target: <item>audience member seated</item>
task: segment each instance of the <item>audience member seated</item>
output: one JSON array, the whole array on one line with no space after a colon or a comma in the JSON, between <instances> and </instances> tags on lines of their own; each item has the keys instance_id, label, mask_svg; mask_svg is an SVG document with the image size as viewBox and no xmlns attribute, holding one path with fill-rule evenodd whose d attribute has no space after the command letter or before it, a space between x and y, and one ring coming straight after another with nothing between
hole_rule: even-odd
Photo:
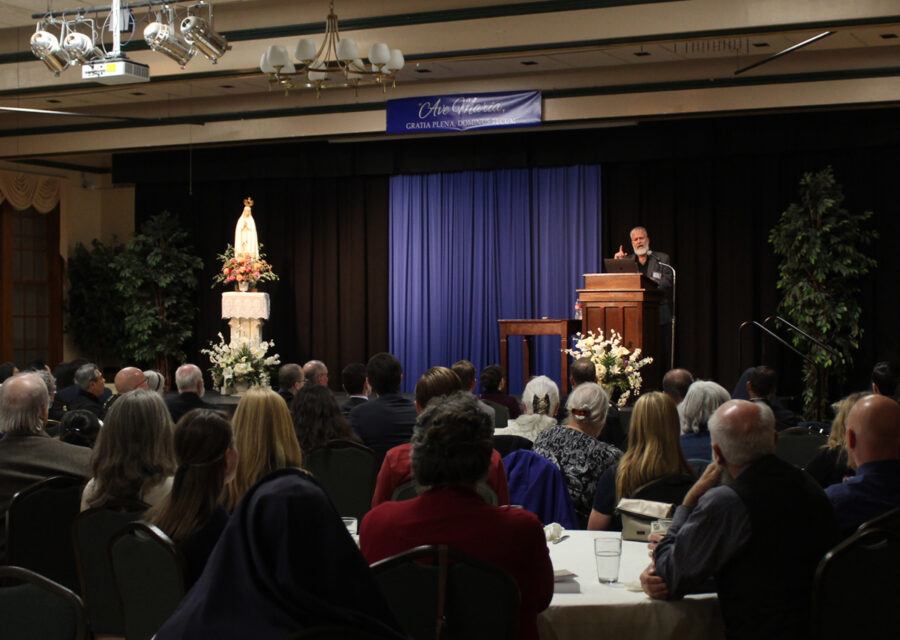
<instances>
[{"instance_id":1,"label":"audience member seated","mask_svg":"<svg viewBox=\"0 0 900 640\"><path fill-rule=\"evenodd\" d=\"M231 517L211 555L199 580L156 634L157 640L172 640L186 638L214 638L218 640L282 640L301 630L322 626L351 626L374 637L399 640L404 637L380 592L374 577L327 495L309 475L299 469L282 469L271 474L250 489ZM273 391L272 396L287 411L284 401Z\"/></svg>"},{"instance_id":2,"label":"audience member seated","mask_svg":"<svg viewBox=\"0 0 900 640\"><path fill-rule=\"evenodd\" d=\"M627 446L627 439L624 428L622 427L618 408L612 403L607 412L605 425L599 437L600 440L622 450ZM574 390L578 386L584 383L598 383L596 364L589 357L581 357L573 361L569 368L570 380L570 389ZM559 423L565 423L568 417L566 409L568 398L563 398L557 415Z\"/></svg>"},{"instance_id":3,"label":"audience member seated","mask_svg":"<svg viewBox=\"0 0 900 640\"><path fill-rule=\"evenodd\" d=\"M228 512L234 511L243 496L255 483L268 474L279 469L302 467L302 454L293 425L290 412L283 400L276 392L268 388L252 387L240 400L232 420L236 448L239 454L237 468L234 479L226 485L223 503Z\"/></svg>"},{"instance_id":4,"label":"audience member seated","mask_svg":"<svg viewBox=\"0 0 900 640\"><path fill-rule=\"evenodd\" d=\"M411 453L412 443L405 443L389 450L380 468L372 501L373 507L383 502L390 501L395 490L412 479ZM462 390L461 381L453 371L444 367L432 367L423 374L417 382L415 390L415 410L420 414L432 400ZM491 460L486 482L498 496L498 504L509 504L509 497L507 479L500 454L492 448Z\"/></svg>"},{"instance_id":5,"label":"audience member seated","mask_svg":"<svg viewBox=\"0 0 900 640\"><path fill-rule=\"evenodd\" d=\"M195 364L185 364L177 368L175 375L176 386L179 393L176 397L167 399L166 404L170 412L173 423L177 421L190 410L200 408L216 410L215 406L207 403L202 399L205 393L205 387L201 370Z\"/></svg>"},{"instance_id":6,"label":"audience member seated","mask_svg":"<svg viewBox=\"0 0 900 640\"><path fill-rule=\"evenodd\" d=\"M753 370L747 382L747 390L750 400L756 402L764 402L772 409L776 419L776 430L780 431L791 426L795 426L799 423L799 419L793 412L776 402L777 380L777 375L774 369L764 365L760 365Z\"/></svg>"},{"instance_id":7,"label":"audience member seated","mask_svg":"<svg viewBox=\"0 0 900 640\"><path fill-rule=\"evenodd\" d=\"M304 364L302 371L304 375L305 380L304 384L309 385L320 385L328 388L328 369L324 362L317 360L311 360Z\"/></svg>"},{"instance_id":8,"label":"audience member seated","mask_svg":"<svg viewBox=\"0 0 900 640\"><path fill-rule=\"evenodd\" d=\"M689 388L682 403L678 405L681 427L681 447L686 459L712 460L712 453L708 422L718 408L730 399L728 392L720 385L712 381L696 380Z\"/></svg>"},{"instance_id":9,"label":"audience member seated","mask_svg":"<svg viewBox=\"0 0 900 640\"><path fill-rule=\"evenodd\" d=\"M366 368L367 378L376 398L353 408L348 416L349 422L365 445L374 450L380 466L387 451L395 446L409 442L411 437L417 414L413 402L400 395L399 391L402 379L402 365L393 354L383 352L373 355L369 360Z\"/></svg>"},{"instance_id":10,"label":"audience member seated","mask_svg":"<svg viewBox=\"0 0 900 640\"><path fill-rule=\"evenodd\" d=\"M621 530L621 521L615 513L615 509L620 499L632 497L636 490L647 483L665 476L676 474L694 475L694 470L685 458L679 445L679 418L676 405L668 395L660 392L653 392L640 396L635 404L629 428L629 446L619 462L605 471L598 482L587 529L598 530Z\"/></svg>"},{"instance_id":11,"label":"audience member seated","mask_svg":"<svg viewBox=\"0 0 900 640\"><path fill-rule=\"evenodd\" d=\"M67 410L86 410L90 411L102 419L104 415L104 402L101 398L106 390L104 377L95 364L89 362L79 367L75 373L75 383L79 389L77 395L66 404Z\"/></svg>"},{"instance_id":12,"label":"audience member seated","mask_svg":"<svg viewBox=\"0 0 900 640\"><path fill-rule=\"evenodd\" d=\"M852 533L859 525L900 505L900 404L891 398L881 395L872 395L859 400L850 411L847 422L846 444L850 459L856 467L856 475L843 483L833 485L824 490L834 507L842 535L846 536Z\"/></svg>"},{"instance_id":13,"label":"audience member seated","mask_svg":"<svg viewBox=\"0 0 900 640\"><path fill-rule=\"evenodd\" d=\"M175 469L172 440L172 422L165 404L159 395L148 390L137 389L122 396L111 408L101 429L92 453L91 464L93 474L82 494L81 510L141 502L151 506L161 501L171 490L173 473Z\"/></svg>"},{"instance_id":14,"label":"audience member seated","mask_svg":"<svg viewBox=\"0 0 900 640\"><path fill-rule=\"evenodd\" d=\"M291 408L294 429L302 452L307 455L335 440L349 440L359 442L359 438L350 426L332 394L327 388L320 385L310 385L300 389L294 396Z\"/></svg>"},{"instance_id":15,"label":"audience member seated","mask_svg":"<svg viewBox=\"0 0 900 640\"><path fill-rule=\"evenodd\" d=\"M676 406L682 402L690 386L694 381L692 374L687 370L682 368L670 369L664 376L662 383L664 393L672 399Z\"/></svg>"},{"instance_id":16,"label":"audience member seated","mask_svg":"<svg viewBox=\"0 0 900 640\"><path fill-rule=\"evenodd\" d=\"M514 435L524 437L533 442L542 431L557 424L556 416L559 408L559 391L555 382L546 376L538 376L531 379L526 385L522 395L522 405L523 413L517 418L509 422L506 428L495 429L494 435Z\"/></svg>"},{"instance_id":17,"label":"audience member seated","mask_svg":"<svg viewBox=\"0 0 900 640\"><path fill-rule=\"evenodd\" d=\"M457 374L461 382L463 390L474 394L474 390L476 385L476 370L473 364L467 360L459 360L450 367L453 372ZM496 425L496 413L494 409L479 399L477 399L478 406L490 416L495 426L505 426L503 425Z\"/></svg>"},{"instance_id":18,"label":"audience member seated","mask_svg":"<svg viewBox=\"0 0 900 640\"><path fill-rule=\"evenodd\" d=\"M859 400L871 394L867 392L858 392L852 394L832 405L836 415L832 423L829 438L827 442L807 465L804 469L824 488L834 484L843 482L847 478L855 475L855 468L851 465L846 446L846 423L850 411Z\"/></svg>"},{"instance_id":19,"label":"audience member seated","mask_svg":"<svg viewBox=\"0 0 900 640\"><path fill-rule=\"evenodd\" d=\"M824 553L834 545L837 534L834 514L822 489L803 471L775 456L774 416L768 405L733 399L720 407L709 422L715 462L710 464L679 506L666 536L656 544L651 542L653 562L640 576L643 588L651 598L675 599L693 591L710 578L714 578L727 638L808 638L810 597L814 572ZM791 544L797 532L804 532L802 544Z\"/></svg>"},{"instance_id":20,"label":"audience member seated","mask_svg":"<svg viewBox=\"0 0 900 640\"><path fill-rule=\"evenodd\" d=\"M289 407L297 391L303 386L304 380L304 376L303 371L299 364L293 363L288 363L281 366L278 371L278 393L285 401Z\"/></svg>"},{"instance_id":21,"label":"audience member seated","mask_svg":"<svg viewBox=\"0 0 900 640\"><path fill-rule=\"evenodd\" d=\"M492 452L492 421L480 410L474 397L463 391L431 400L419 418L412 441L412 470L417 482L431 488L413 500L383 503L366 514L360 528L360 547L368 562L372 563L421 545L442 544L477 557L506 571L517 581L521 594L519 638L537 639L536 615L550 604L553 592L553 571L541 524L535 515L523 509L491 506L475 492L475 485L488 474Z\"/></svg>"},{"instance_id":22,"label":"audience member seated","mask_svg":"<svg viewBox=\"0 0 900 640\"><path fill-rule=\"evenodd\" d=\"M57 389L55 380L48 368L43 368L29 371L29 372L39 376L43 381L48 390L50 400L50 404L48 408L48 420L61 420L66 411L65 406L55 398Z\"/></svg>"},{"instance_id":23,"label":"audience member seated","mask_svg":"<svg viewBox=\"0 0 900 640\"><path fill-rule=\"evenodd\" d=\"M366 366L362 363L349 363L341 372L341 378L342 388L348 396L347 400L340 406L345 415L349 415L350 411L358 405L368 401L371 390L366 375Z\"/></svg>"},{"instance_id":24,"label":"audience member seated","mask_svg":"<svg viewBox=\"0 0 900 640\"><path fill-rule=\"evenodd\" d=\"M14 362L8 361L0 364L0 385L8 379L19 373L19 370Z\"/></svg>"},{"instance_id":25,"label":"audience member seated","mask_svg":"<svg viewBox=\"0 0 900 640\"><path fill-rule=\"evenodd\" d=\"M534 451L548 459L559 467L565 477L575 510L583 527L587 524L597 483L604 471L618 462L622 455L621 451L608 443L600 441L598 437L603 429L609 405L609 395L599 384L586 382L580 385L570 394L567 402L568 416L566 424L546 428L535 440Z\"/></svg>"},{"instance_id":26,"label":"audience member seated","mask_svg":"<svg viewBox=\"0 0 900 640\"><path fill-rule=\"evenodd\" d=\"M93 448L99 435L101 424L99 418L90 411L82 410L67 411L60 422L60 428L59 439L67 443L83 447Z\"/></svg>"},{"instance_id":27,"label":"audience member seated","mask_svg":"<svg viewBox=\"0 0 900 640\"><path fill-rule=\"evenodd\" d=\"M510 419L516 419L521 413L521 408L518 402L513 397L506 393L506 375L503 369L500 365L493 364L486 367L482 370L479 380L482 392L480 396L482 400L494 402L508 408ZM507 425L496 425L502 427Z\"/></svg>"},{"instance_id":28,"label":"audience member seated","mask_svg":"<svg viewBox=\"0 0 900 640\"><path fill-rule=\"evenodd\" d=\"M0 433L6 434L0 441L0 565L4 561L6 553L6 514L11 500L15 494L33 484L56 475L68 475L86 478L90 475L90 450L65 443L51 437L44 431L49 403L49 394L46 386L40 377L34 374L26 373L8 379L0 388Z\"/></svg>"},{"instance_id":29,"label":"audience member seated","mask_svg":"<svg viewBox=\"0 0 900 640\"><path fill-rule=\"evenodd\" d=\"M900 384L900 365L896 362L883 361L876 364L873 368L871 379L873 393L888 396L893 396L896 398Z\"/></svg>"},{"instance_id":30,"label":"audience member seated","mask_svg":"<svg viewBox=\"0 0 900 640\"><path fill-rule=\"evenodd\" d=\"M166 378L158 370L143 370L147 384L147 388L161 395L164 395L166 390Z\"/></svg>"},{"instance_id":31,"label":"audience member seated","mask_svg":"<svg viewBox=\"0 0 900 640\"><path fill-rule=\"evenodd\" d=\"M54 377L56 380L57 392L56 399L63 407L67 407L78 395L80 391L80 387L75 382L75 374L79 367L90 362L86 359L80 358L68 362L60 363L53 372ZM112 391L104 386L103 395L99 398L103 403L112 395Z\"/></svg>"},{"instance_id":32,"label":"audience member seated","mask_svg":"<svg viewBox=\"0 0 900 640\"><path fill-rule=\"evenodd\" d=\"M149 389L146 376L143 371L136 367L129 366L121 369L116 375L114 379L114 385L117 392L104 402L103 412L104 414L108 411L112 404L122 395L137 388L145 389Z\"/></svg>"},{"instance_id":33,"label":"audience member seated","mask_svg":"<svg viewBox=\"0 0 900 640\"><path fill-rule=\"evenodd\" d=\"M179 549L185 562L185 588L189 589L198 579L213 549L228 521L228 514L219 503L225 484L234 477L238 457L230 423L223 413L206 409L196 409L185 414L175 427L173 438L176 467L170 494L146 513L145 519L163 530Z\"/></svg>"}]
</instances>

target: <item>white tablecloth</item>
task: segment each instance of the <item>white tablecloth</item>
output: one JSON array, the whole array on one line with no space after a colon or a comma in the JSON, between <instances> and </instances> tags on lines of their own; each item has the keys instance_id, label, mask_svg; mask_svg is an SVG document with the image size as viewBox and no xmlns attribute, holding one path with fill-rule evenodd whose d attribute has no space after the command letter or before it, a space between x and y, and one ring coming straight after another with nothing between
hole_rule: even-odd
<instances>
[{"instance_id":1,"label":"white tablecloth","mask_svg":"<svg viewBox=\"0 0 900 640\"><path fill-rule=\"evenodd\" d=\"M716 595L691 596L679 601L659 601L650 599L641 591L632 591L627 588L628 583L639 585L639 575L650 562L646 543L624 542L618 584L609 585L598 582L592 539L603 536L619 537L619 533L582 531L568 531L569 538L559 543L549 545L554 570L567 569L577 574L581 593L555 593L549 608L537 617L541 640L579 640L627 638L656 638L715 639L725 637Z\"/></svg>"},{"instance_id":2,"label":"white tablecloth","mask_svg":"<svg viewBox=\"0 0 900 640\"><path fill-rule=\"evenodd\" d=\"M268 319L270 314L270 301L269 294L262 292L223 292L222 297L222 318L237 318Z\"/></svg>"}]
</instances>

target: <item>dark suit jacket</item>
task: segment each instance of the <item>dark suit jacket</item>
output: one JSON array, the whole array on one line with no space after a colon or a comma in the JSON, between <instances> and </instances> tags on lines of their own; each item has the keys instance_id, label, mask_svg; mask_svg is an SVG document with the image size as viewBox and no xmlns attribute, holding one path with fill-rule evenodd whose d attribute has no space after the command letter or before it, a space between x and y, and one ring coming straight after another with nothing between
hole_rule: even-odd
<instances>
[{"instance_id":1,"label":"dark suit jacket","mask_svg":"<svg viewBox=\"0 0 900 640\"><path fill-rule=\"evenodd\" d=\"M340 406L345 416L349 414L352 409L361 404L368 402L368 400L364 398L360 397L350 397Z\"/></svg>"},{"instance_id":2,"label":"dark suit jacket","mask_svg":"<svg viewBox=\"0 0 900 640\"><path fill-rule=\"evenodd\" d=\"M203 408L215 410L221 409L214 405L204 402L195 392L183 392L177 396L166 400L166 404L172 416L173 422L177 422L181 417L192 409Z\"/></svg>"},{"instance_id":3,"label":"dark suit jacket","mask_svg":"<svg viewBox=\"0 0 900 640\"><path fill-rule=\"evenodd\" d=\"M105 415L104 407L104 403L101 399L89 392L79 388L77 395L68 403L66 407L68 411L79 410L87 410L101 418Z\"/></svg>"},{"instance_id":4,"label":"dark suit jacket","mask_svg":"<svg viewBox=\"0 0 900 640\"><path fill-rule=\"evenodd\" d=\"M417 417L417 413L413 402L395 393L383 395L359 405L350 412L348 420L364 444L375 451L380 466L387 451L392 448L410 441Z\"/></svg>"},{"instance_id":5,"label":"dark suit jacket","mask_svg":"<svg viewBox=\"0 0 900 640\"><path fill-rule=\"evenodd\" d=\"M69 475L86 478L90 477L91 473L90 461L91 449L65 443L42 432L28 435L8 434L0 440L0 561L5 560L6 548L6 513L12 497L21 490L37 482L56 475Z\"/></svg>"},{"instance_id":6,"label":"dark suit jacket","mask_svg":"<svg viewBox=\"0 0 900 640\"><path fill-rule=\"evenodd\" d=\"M671 264L670 258L668 254L651 250L649 254L647 264L642 266L635 255L635 260L642 271L646 268L645 272L647 276L654 280L665 294L660 304L659 321L660 324L670 324L672 317L671 310L669 304L669 299L673 285L673 275L671 270L666 267L661 267L659 263Z\"/></svg>"}]
</instances>

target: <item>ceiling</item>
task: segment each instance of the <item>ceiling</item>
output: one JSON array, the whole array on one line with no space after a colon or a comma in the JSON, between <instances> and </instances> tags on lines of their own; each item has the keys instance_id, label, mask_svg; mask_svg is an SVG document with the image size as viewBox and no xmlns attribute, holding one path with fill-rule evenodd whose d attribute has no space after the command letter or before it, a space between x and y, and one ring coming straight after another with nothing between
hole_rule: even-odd
<instances>
[{"instance_id":1,"label":"ceiling","mask_svg":"<svg viewBox=\"0 0 900 640\"><path fill-rule=\"evenodd\" d=\"M156 119L134 129L108 120L25 113L0 113L0 159L85 158L84 154L122 149L310 137L383 136L384 101L389 98L493 90L540 89L544 94L544 125L571 126L573 120L587 125L715 112L898 104L900 97L900 4L894 0L749 0L741 2L714 0L601 0L597 2L472 0L390 1L336 0L342 34L356 38L362 51L379 39L404 50L408 64L398 75L397 88L384 93L378 88L328 90L319 98L310 90L274 91L256 65L269 43L283 43L291 52L299 36L320 40L329 4L324 0L214 0L216 29L228 36L233 48L215 65L198 55L183 70L166 57L148 50L141 39L147 8L135 8L137 34L122 50L132 59L151 65L149 83L108 86L82 80L76 67L56 77L29 52L28 40L36 24L31 14L109 5L95 0L0 0L0 106ZM834 34L741 74L735 72L829 30Z\"/></svg>"}]
</instances>

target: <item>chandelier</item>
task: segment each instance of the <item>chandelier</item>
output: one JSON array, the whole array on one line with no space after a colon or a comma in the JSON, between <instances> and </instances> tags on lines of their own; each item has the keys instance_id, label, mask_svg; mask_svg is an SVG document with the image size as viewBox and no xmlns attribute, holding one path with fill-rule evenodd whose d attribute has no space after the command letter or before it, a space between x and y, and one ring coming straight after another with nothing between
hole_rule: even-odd
<instances>
[{"instance_id":1,"label":"chandelier","mask_svg":"<svg viewBox=\"0 0 900 640\"><path fill-rule=\"evenodd\" d=\"M357 43L353 39L340 37L337 16L334 11L334 1L330 0L330 11L326 21L326 29L322 45L318 49L310 39L300 39L295 48L294 56L299 63L295 66L284 46L276 45L269 46L260 60L260 70L268 77L270 84L287 90L300 87L315 88L317 97L322 89L334 87L351 87L355 90L362 85L381 85L384 92L389 83L392 88L396 86L396 73L406 64L400 49L390 49L386 43L375 43L370 47L367 66L360 56Z\"/></svg>"}]
</instances>

